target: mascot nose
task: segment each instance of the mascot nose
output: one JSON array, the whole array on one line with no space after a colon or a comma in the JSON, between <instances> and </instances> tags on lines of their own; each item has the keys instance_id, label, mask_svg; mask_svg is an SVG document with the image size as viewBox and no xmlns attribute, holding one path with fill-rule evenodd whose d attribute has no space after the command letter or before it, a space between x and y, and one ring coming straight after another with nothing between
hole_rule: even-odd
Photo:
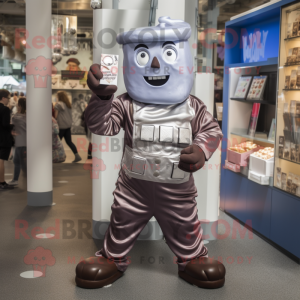
<instances>
[{"instance_id":1,"label":"mascot nose","mask_svg":"<svg viewBox=\"0 0 300 300\"><path fill-rule=\"evenodd\" d=\"M154 57L151 65L151 68L155 68L159 69L160 68L160 64L157 58L158 57Z\"/></svg>"}]
</instances>

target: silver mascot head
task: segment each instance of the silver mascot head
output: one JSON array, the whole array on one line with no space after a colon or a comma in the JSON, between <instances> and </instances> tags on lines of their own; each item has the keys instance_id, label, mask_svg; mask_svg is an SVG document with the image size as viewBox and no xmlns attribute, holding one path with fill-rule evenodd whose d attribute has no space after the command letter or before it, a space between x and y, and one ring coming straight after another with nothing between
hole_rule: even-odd
<instances>
[{"instance_id":1,"label":"silver mascot head","mask_svg":"<svg viewBox=\"0 0 300 300\"><path fill-rule=\"evenodd\" d=\"M189 24L180 20L173 20L168 17L159 17L159 26L151 27L138 28L134 30L117 35L117 42L123 45L124 59L123 65L124 79L127 91L131 98L139 102L153 104L160 104L167 105L180 103L187 99L192 89L194 79L193 70L193 61L188 41L191 35L191 28Z\"/></svg>"}]
</instances>

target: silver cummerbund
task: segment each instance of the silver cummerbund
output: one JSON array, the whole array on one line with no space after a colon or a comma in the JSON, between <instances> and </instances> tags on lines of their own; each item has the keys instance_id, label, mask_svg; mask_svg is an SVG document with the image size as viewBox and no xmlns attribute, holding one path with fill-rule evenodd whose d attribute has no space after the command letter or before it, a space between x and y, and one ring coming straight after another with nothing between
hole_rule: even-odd
<instances>
[{"instance_id":1,"label":"silver cummerbund","mask_svg":"<svg viewBox=\"0 0 300 300\"><path fill-rule=\"evenodd\" d=\"M175 156L165 156L159 157L148 153L146 154L132 149L126 145L124 154L122 162L122 168L128 176L133 178L150 181L177 184L183 183L188 181L191 173L184 172L178 168L179 159L179 155Z\"/></svg>"}]
</instances>

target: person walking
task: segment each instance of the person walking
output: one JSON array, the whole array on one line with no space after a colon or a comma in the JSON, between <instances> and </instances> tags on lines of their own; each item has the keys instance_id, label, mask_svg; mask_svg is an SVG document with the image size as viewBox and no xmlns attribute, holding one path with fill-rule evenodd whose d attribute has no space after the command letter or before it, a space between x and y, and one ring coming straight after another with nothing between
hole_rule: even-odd
<instances>
[{"instance_id":1,"label":"person walking","mask_svg":"<svg viewBox=\"0 0 300 300\"><path fill-rule=\"evenodd\" d=\"M66 156L63 145L60 139L59 138L59 127L57 121L52 117L52 158L53 163L61 163L65 161L66 160Z\"/></svg>"},{"instance_id":2,"label":"person walking","mask_svg":"<svg viewBox=\"0 0 300 300\"><path fill-rule=\"evenodd\" d=\"M4 89L0 89L0 190L10 189L13 188L6 183L4 179L5 169L4 165L4 161L8 160L14 141L12 134L13 125L10 124L10 110L7 106L9 102L10 96L10 92Z\"/></svg>"},{"instance_id":3,"label":"person walking","mask_svg":"<svg viewBox=\"0 0 300 300\"><path fill-rule=\"evenodd\" d=\"M66 93L60 90L57 94L57 98L58 102L55 105L55 117L56 117L59 128L59 135L60 139L65 138L65 140L67 144L71 149L75 156L75 161L74 159L73 163L81 161L82 159L78 153L76 146L73 143L71 137L72 115L72 107L70 102Z\"/></svg>"},{"instance_id":4,"label":"person walking","mask_svg":"<svg viewBox=\"0 0 300 300\"><path fill-rule=\"evenodd\" d=\"M88 155L87 160L92 159L92 143L91 145L92 136L90 131L87 126L85 119L85 110L82 114L81 119L81 126L84 127L86 134L86 136L89 142L88 151Z\"/></svg>"},{"instance_id":5,"label":"person walking","mask_svg":"<svg viewBox=\"0 0 300 300\"><path fill-rule=\"evenodd\" d=\"M26 173L26 120L26 98L23 97L18 100L17 112L12 118L12 124L14 125L15 137L15 142L14 165L14 175L13 180L7 183L11 186L15 186L18 185L18 181L21 169Z\"/></svg>"}]
</instances>

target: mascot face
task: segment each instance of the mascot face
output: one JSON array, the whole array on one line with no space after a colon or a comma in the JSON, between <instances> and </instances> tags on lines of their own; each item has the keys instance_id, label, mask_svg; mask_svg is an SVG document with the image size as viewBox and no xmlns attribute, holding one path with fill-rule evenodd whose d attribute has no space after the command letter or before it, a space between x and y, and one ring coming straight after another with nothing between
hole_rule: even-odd
<instances>
[{"instance_id":1,"label":"mascot face","mask_svg":"<svg viewBox=\"0 0 300 300\"><path fill-rule=\"evenodd\" d=\"M142 103L170 105L182 102L187 99L192 89L194 77L193 66L193 61L190 50L188 40L191 31L189 25L183 21L171 20L167 17L163 17L159 19L160 25L155 27L141 28L131 32L118 36L117 41L123 45L124 59L123 65L124 75L124 79L127 91L131 98ZM129 36L126 43L123 39Z\"/></svg>"}]
</instances>

